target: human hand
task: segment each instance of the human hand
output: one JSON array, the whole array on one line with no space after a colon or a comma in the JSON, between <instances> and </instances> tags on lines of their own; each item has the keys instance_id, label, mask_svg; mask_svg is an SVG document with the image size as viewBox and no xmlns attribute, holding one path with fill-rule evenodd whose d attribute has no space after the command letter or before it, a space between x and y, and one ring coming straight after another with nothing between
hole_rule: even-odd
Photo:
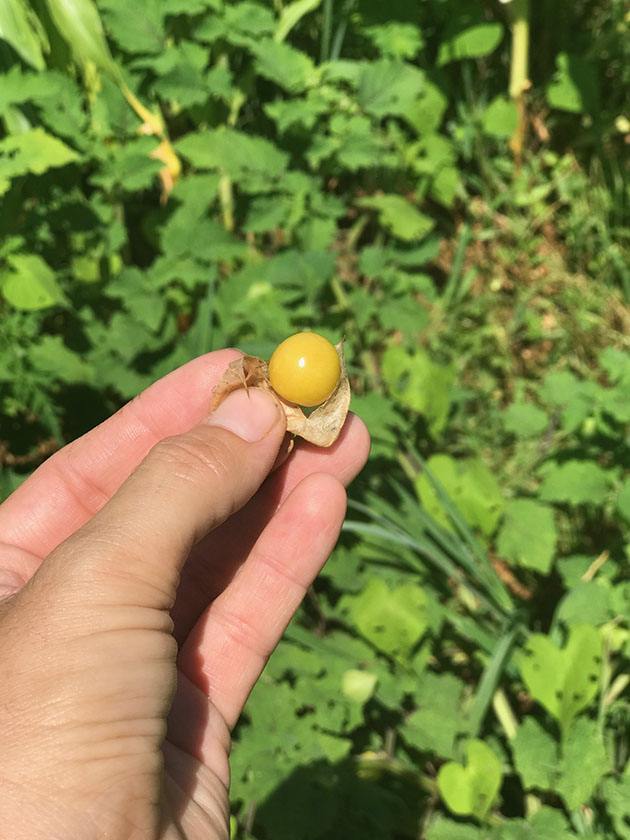
<instances>
[{"instance_id":1,"label":"human hand","mask_svg":"<svg viewBox=\"0 0 630 840\"><path fill-rule=\"evenodd\" d=\"M258 390L234 392L211 417L205 417L210 391L237 352L225 349L199 358L159 381L99 427L54 455L0 507L0 840L133 840L228 837L229 734L257 677L302 598L335 543L345 511L344 488L365 463L369 447L367 431L359 419L350 415L338 443L325 451L303 444L271 475L284 439L285 419L269 396Z\"/></svg>"}]
</instances>

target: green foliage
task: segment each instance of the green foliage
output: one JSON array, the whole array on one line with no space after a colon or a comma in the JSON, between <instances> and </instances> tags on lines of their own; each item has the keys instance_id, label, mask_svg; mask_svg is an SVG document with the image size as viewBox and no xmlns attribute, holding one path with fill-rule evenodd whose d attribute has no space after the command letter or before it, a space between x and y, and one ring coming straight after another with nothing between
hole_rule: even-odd
<instances>
[{"instance_id":1,"label":"green foliage","mask_svg":"<svg viewBox=\"0 0 630 840\"><path fill-rule=\"evenodd\" d=\"M514 499L506 504L503 523L497 537L497 548L502 557L514 564L535 570L545 574L549 572L554 558L557 540L557 534L552 510L547 506L530 499Z\"/></svg>"},{"instance_id":2,"label":"green foliage","mask_svg":"<svg viewBox=\"0 0 630 840\"><path fill-rule=\"evenodd\" d=\"M231 832L235 840L413 840L561 840L576 836L622 840L628 837L628 741L630 451L630 356L624 295L630 296L623 156L628 24L623 3L532 4L531 88L527 97L527 144L517 166L508 145L518 125L518 106L509 96L510 10L516 3L294 0L3 0L0 11L0 489L7 496L49 452L95 425L160 376L210 349L232 345L268 358L277 343L295 330L312 328L345 343L356 410L374 438L370 463L350 493L349 513L339 545L268 665L234 734Z\"/></svg>"},{"instance_id":3,"label":"green foliage","mask_svg":"<svg viewBox=\"0 0 630 840\"><path fill-rule=\"evenodd\" d=\"M601 639L596 629L588 624L573 626L569 632L566 645L560 649L547 635L532 634L519 657L519 667L525 683L533 698L540 702L559 724L565 735L578 712L588 707L597 694L600 677L602 645Z\"/></svg>"},{"instance_id":4,"label":"green foliage","mask_svg":"<svg viewBox=\"0 0 630 840\"><path fill-rule=\"evenodd\" d=\"M480 820L484 819L492 807L499 793L502 775L501 762L494 753L482 740L472 740L467 742L465 750L466 758L465 766L455 762L448 762L440 769L437 780L439 790L442 797L451 811L459 815L471 815Z\"/></svg>"}]
</instances>

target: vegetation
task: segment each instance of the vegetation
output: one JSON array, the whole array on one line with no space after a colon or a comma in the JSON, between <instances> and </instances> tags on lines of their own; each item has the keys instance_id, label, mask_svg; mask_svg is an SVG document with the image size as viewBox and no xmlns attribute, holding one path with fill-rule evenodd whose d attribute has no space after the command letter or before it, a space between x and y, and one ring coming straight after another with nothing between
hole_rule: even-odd
<instances>
[{"instance_id":1,"label":"vegetation","mask_svg":"<svg viewBox=\"0 0 630 840\"><path fill-rule=\"evenodd\" d=\"M202 352L230 344L266 359L285 336L311 327L335 342L344 336L356 411L369 425L375 443L369 465L353 488L343 538L256 688L235 733L232 836L260 840L526 840L630 838L630 570L630 349L628 243L622 152L630 130L623 99L628 83L628 15L623 0L576 0L572 3L478 0L258 0L3 0L0 7L0 444L2 494L9 494L47 454L101 420L156 378Z\"/></svg>"}]
</instances>

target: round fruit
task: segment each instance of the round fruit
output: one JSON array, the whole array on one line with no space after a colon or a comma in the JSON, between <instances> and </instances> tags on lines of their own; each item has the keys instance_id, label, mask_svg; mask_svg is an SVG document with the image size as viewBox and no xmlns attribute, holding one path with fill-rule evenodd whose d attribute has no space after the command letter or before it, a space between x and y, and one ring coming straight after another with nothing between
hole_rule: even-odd
<instances>
[{"instance_id":1,"label":"round fruit","mask_svg":"<svg viewBox=\"0 0 630 840\"><path fill-rule=\"evenodd\" d=\"M341 371L339 357L335 348L330 342L318 334L310 332L301 332L290 337L278 345L269 362L269 380L276 393L287 401L307 407L315 406L324 402L332 393L339 382Z\"/></svg>"}]
</instances>

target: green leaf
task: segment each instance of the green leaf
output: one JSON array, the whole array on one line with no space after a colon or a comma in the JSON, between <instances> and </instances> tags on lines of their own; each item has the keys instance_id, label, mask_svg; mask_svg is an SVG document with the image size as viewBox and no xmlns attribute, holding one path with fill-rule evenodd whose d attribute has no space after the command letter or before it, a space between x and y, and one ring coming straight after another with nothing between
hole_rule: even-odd
<instances>
[{"instance_id":1,"label":"green leaf","mask_svg":"<svg viewBox=\"0 0 630 840\"><path fill-rule=\"evenodd\" d=\"M483 741L473 739L467 742L465 751L467 760L465 766L455 762L449 762L441 767L437 779L438 789L447 806L453 813L463 816L473 816L481 820L485 819L498 797L502 778L502 767L501 762L494 753Z\"/></svg>"},{"instance_id":2,"label":"green leaf","mask_svg":"<svg viewBox=\"0 0 630 840\"><path fill-rule=\"evenodd\" d=\"M502 25L498 23L480 23L453 33L448 32L446 37L441 41L437 59L438 66L443 66L451 62L469 58L476 58L488 55L494 51L502 40L504 32Z\"/></svg>"},{"instance_id":3,"label":"green leaf","mask_svg":"<svg viewBox=\"0 0 630 840\"><path fill-rule=\"evenodd\" d=\"M569 626L584 623L600 626L612 617L610 598L610 590L604 585L596 581L580 581L568 592L560 602L556 610L555 618Z\"/></svg>"},{"instance_id":4,"label":"green leaf","mask_svg":"<svg viewBox=\"0 0 630 840\"><path fill-rule=\"evenodd\" d=\"M38 310L64 303L64 296L56 281L54 272L42 258L33 254L15 254L8 257L9 271L4 273L1 286L4 297L14 307L21 310Z\"/></svg>"},{"instance_id":5,"label":"green leaf","mask_svg":"<svg viewBox=\"0 0 630 840\"><path fill-rule=\"evenodd\" d=\"M31 363L40 371L47 374L52 379L71 384L94 383L94 373L90 365L77 353L68 348L61 337L57 335L46 335L30 348L29 355Z\"/></svg>"},{"instance_id":6,"label":"green leaf","mask_svg":"<svg viewBox=\"0 0 630 840\"><path fill-rule=\"evenodd\" d=\"M225 127L210 130L204 130L188 134L177 145L177 150L199 169L221 169L236 181L245 180L245 185L269 187L270 183L280 178L286 170L287 156L266 139Z\"/></svg>"},{"instance_id":7,"label":"green leaf","mask_svg":"<svg viewBox=\"0 0 630 840\"><path fill-rule=\"evenodd\" d=\"M424 45L424 40L418 27L411 24L393 21L386 24L369 27L364 31L372 41L383 56L398 59L412 59Z\"/></svg>"},{"instance_id":8,"label":"green leaf","mask_svg":"<svg viewBox=\"0 0 630 840\"><path fill-rule=\"evenodd\" d=\"M442 432L446 424L451 404L453 384L455 373L452 367L433 362L427 354L422 351L408 353L400 347L393 346L387 349L382 358L382 375L392 395L400 404L417 412L425 417L432 435L437 436Z\"/></svg>"},{"instance_id":9,"label":"green leaf","mask_svg":"<svg viewBox=\"0 0 630 840\"><path fill-rule=\"evenodd\" d=\"M522 677L530 694L559 722L562 732L566 733L575 717L590 705L598 691L602 644L597 628L584 624L571 627L564 648L558 648L549 637L541 634L531 634L523 651L517 658Z\"/></svg>"},{"instance_id":10,"label":"green leaf","mask_svg":"<svg viewBox=\"0 0 630 840\"><path fill-rule=\"evenodd\" d=\"M382 60L364 64L359 75L357 97L360 106L368 113L378 118L388 115L403 115L425 88L426 82L424 73L416 67L399 61Z\"/></svg>"},{"instance_id":11,"label":"green leaf","mask_svg":"<svg viewBox=\"0 0 630 840\"><path fill-rule=\"evenodd\" d=\"M317 8L321 5L321 0L295 0L282 8L279 21L274 35L274 39L279 42L284 41L287 36L290 32L299 22L302 18Z\"/></svg>"},{"instance_id":12,"label":"green leaf","mask_svg":"<svg viewBox=\"0 0 630 840\"><path fill-rule=\"evenodd\" d=\"M362 705L363 705L373 696L378 679L376 674L363 670L351 669L344 673L342 679L342 693L351 700Z\"/></svg>"},{"instance_id":13,"label":"green leaf","mask_svg":"<svg viewBox=\"0 0 630 840\"><path fill-rule=\"evenodd\" d=\"M91 0L46 0L53 22L69 46L77 60L84 64L92 62L103 72L118 81L120 77L120 72L111 55L104 33L102 22L97 8Z\"/></svg>"},{"instance_id":14,"label":"green leaf","mask_svg":"<svg viewBox=\"0 0 630 840\"><path fill-rule=\"evenodd\" d=\"M617 779L611 777L604 780L601 788L602 796L605 802L606 809L610 815L615 829L618 835L625 840L630 837L630 764L627 764L625 771L621 778Z\"/></svg>"},{"instance_id":15,"label":"green leaf","mask_svg":"<svg viewBox=\"0 0 630 840\"><path fill-rule=\"evenodd\" d=\"M610 472L604 469L594 462L571 460L560 464L556 463L545 464L541 471L543 481L539 490L540 500L574 505L587 504L594 505L601 504L608 496L611 480Z\"/></svg>"},{"instance_id":16,"label":"green leaf","mask_svg":"<svg viewBox=\"0 0 630 840\"><path fill-rule=\"evenodd\" d=\"M556 57L556 73L553 80L547 88L547 99L552 107L574 113L594 112L598 109L599 94L597 83L597 68L592 62L580 55L563 52Z\"/></svg>"},{"instance_id":17,"label":"green leaf","mask_svg":"<svg viewBox=\"0 0 630 840\"><path fill-rule=\"evenodd\" d=\"M557 809L543 806L530 817L527 821L519 819L506 821L492 836L492 840L572 840L575 836L569 829L562 812ZM593 835L587 835L592 840L599 840Z\"/></svg>"},{"instance_id":18,"label":"green leaf","mask_svg":"<svg viewBox=\"0 0 630 840\"><path fill-rule=\"evenodd\" d=\"M104 14L108 33L119 45L123 49L130 53L159 53L164 49L166 36L163 23L163 13L160 7L162 0L136 0L132 3L120 2L120 0L99 0L100 7L104 9Z\"/></svg>"},{"instance_id":19,"label":"green leaf","mask_svg":"<svg viewBox=\"0 0 630 840\"><path fill-rule=\"evenodd\" d=\"M461 459L455 460L446 454L435 454L427 462L427 466L436 479L442 484L447 494L469 525L488 536L495 531L502 513L504 503L500 488L493 474L480 459ZM447 512L444 508L429 478L421 473L415 481L416 491L423 505L429 514L445 528L452 530L453 526Z\"/></svg>"},{"instance_id":20,"label":"green leaf","mask_svg":"<svg viewBox=\"0 0 630 840\"><path fill-rule=\"evenodd\" d=\"M506 409L503 416L505 430L519 438L535 437L544 432L548 425L549 421L546 413L542 410L530 403L522 402L515 402Z\"/></svg>"},{"instance_id":21,"label":"green leaf","mask_svg":"<svg viewBox=\"0 0 630 840\"><path fill-rule=\"evenodd\" d=\"M402 732L405 742L423 752L432 752L443 758L454 758L455 739L462 726L463 720L461 702L464 685L451 674L437 675L427 671L419 679L416 691L416 701L418 708L407 717Z\"/></svg>"},{"instance_id":22,"label":"green leaf","mask_svg":"<svg viewBox=\"0 0 630 840\"><path fill-rule=\"evenodd\" d=\"M358 595L343 595L339 605L341 612L356 627L358 631L378 649L396 658L405 660L418 642L428 626L427 606L427 597L423 589L412 583L402 585L390 590L384 581L374 577Z\"/></svg>"},{"instance_id":23,"label":"green leaf","mask_svg":"<svg viewBox=\"0 0 630 840\"><path fill-rule=\"evenodd\" d=\"M387 228L393 235L402 240L409 242L421 239L429 233L435 225L433 219L417 210L413 205L399 195L390 195L382 194L361 198L356 202L360 206L378 211L380 224Z\"/></svg>"},{"instance_id":24,"label":"green leaf","mask_svg":"<svg viewBox=\"0 0 630 840\"><path fill-rule=\"evenodd\" d=\"M556 742L533 717L527 716L518 728L516 735L512 743L512 748L515 766L526 788L539 788L543 790L553 789L557 773L558 747Z\"/></svg>"},{"instance_id":25,"label":"green leaf","mask_svg":"<svg viewBox=\"0 0 630 840\"><path fill-rule=\"evenodd\" d=\"M564 799L569 809L574 810L588 802L601 778L611 768L597 722L584 718L579 718L573 724L562 745L562 756L559 766L559 777L556 784L556 789Z\"/></svg>"},{"instance_id":26,"label":"green leaf","mask_svg":"<svg viewBox=\"0 0 630 840\"><path fill-rule=\"evenodd\" d=\"M24 61L38 70L44 70L45 64L42 49L42 43L46 45L45 35L35 16L32 11L24 0L1 0L0 5L0 39L7 41Z\"/></svg>"},{"instance_id":27,"label":"green leaf","mask_svg":"<svg viewBox=\"0 0 630 840\"><path fill-rule=\"evenodd\" d=\"M506 503L504 520L497 536L497 550L503 558L515 564L547 574L550 570L555 552L557 538L553 510L547 506L530 499L515 499Z\"/></svg>"},{"instance_id":28,"label":"green leaf","mask_svg":"<svg viewBox=\"0 0 630 840\"><path fill-rule=\"evenodd\" d=\"M316 83L318 75L314 64L309 56L287 44L269 39L266 39L251 45L251 49L256 58L256 70L262 76L274 82L285 90L291 93L301 92Z\"/></svg>"},{"instance_id":29,"label":"green leaf","mask_svg":"<svg viewBox=\"0 0 630 840\"><path fill-rule=\"evenodd\" d=\"M502 139L512 136L517 126L517 111L515 103L511 100L504 96L499 95L490 102L484 111L482 117L482 125L484 132L490 136Z\"/></svg>"},{"instance_id":30,"label":"green leaf","mask_svg":"<svg viewBox=\"0 0 630 840\"><path fill-rule=\"evenodd\" d=\"M43 173L52 168L61 167L78 160L77 153L60 140L50 135L40 128L36 128L19 135L9 136L0 141L0 196L8 191L11 179L31 173L38 175Z\"/></svg>"}]
</instances>

